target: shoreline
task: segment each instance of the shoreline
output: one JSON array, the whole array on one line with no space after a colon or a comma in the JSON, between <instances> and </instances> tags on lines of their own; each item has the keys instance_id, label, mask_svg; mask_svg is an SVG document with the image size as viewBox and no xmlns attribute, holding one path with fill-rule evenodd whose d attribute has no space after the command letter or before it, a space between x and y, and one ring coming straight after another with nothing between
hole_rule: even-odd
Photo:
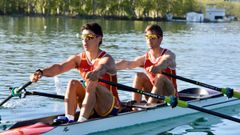
<instances>
[{"instance_id":1,"label":"shoreline","mask_svg":"<svg viewBox=\"0 0 240 135\"><path fill-rule=\"evenodd\" d=\"M155 18L149 17L141 17L139 18L135 17L130 17L132 18L125 16L109 16L91 15L52 15L34 14L0 14L0 16L18 17L40 17L49 18L54 17L65 18L82 19L100 19L113 20L117 20L134 21L145 21L168 22L181 22L198 23L227 23L235 21L240 21L237 19L238 20L226 21L228 20L212 21L206 20L198 22L196 21L187 21L185 17L173 17L172 20L167 20L167 18L165 17L159 17Z\"/></svg>"},{"instance_id":2,"label":"shoreline","mask_svg":"<svg viewBox=\"0 0 240 135\"><path fill-rule=\"evenodd\" d=\"M51 15L35 14L0 14L0 16L4 16L19 17L56 17L67 18L84 19L99 19L116 20L122 20L139 21L169 21L166 18L162 17L153 18L151 17L141 17L139 18L135 17L119 16L108 16L92 15Z\"/></svg>"}]
</instances>

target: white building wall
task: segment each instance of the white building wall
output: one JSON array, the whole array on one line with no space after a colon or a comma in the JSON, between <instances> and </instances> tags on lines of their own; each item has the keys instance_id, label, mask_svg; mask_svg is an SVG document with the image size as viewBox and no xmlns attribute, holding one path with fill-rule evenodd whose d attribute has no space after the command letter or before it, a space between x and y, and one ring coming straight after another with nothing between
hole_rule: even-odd
<instances>
[{"instance_id":1,"label":"white building wall","mask_svg":"<svg viewBox=\"0 0 240 135\"><path fill-rule=\"evenodd\" d=\"M203 22L204 20L204 15L202 13L190 12L188 14L187 12L186 19L188 22Z\"/></svg>"},{"instance_id":2,"label":"white building wall","mask_svg":"<svg viewBox=\"0 0 240 135\"><path fill-rule=\"evenodd\" d=\"M206 10L206 14L205 18L211 21L216 21L218 17L220 20L220 18L224 19L225 15L225 9L215 8L207 8Z\"/></svg>"}]
</instances>

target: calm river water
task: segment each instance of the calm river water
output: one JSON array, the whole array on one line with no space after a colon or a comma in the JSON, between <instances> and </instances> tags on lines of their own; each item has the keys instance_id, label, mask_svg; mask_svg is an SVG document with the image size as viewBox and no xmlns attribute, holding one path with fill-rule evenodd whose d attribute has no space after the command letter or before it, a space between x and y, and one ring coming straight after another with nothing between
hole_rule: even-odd
<instances>
[{"instance_id":1,"label":"calm river water","mask_svg":"<svg viewBox=\"0 0 240 135\"><path fill-rule=\"evenodd\" d=\"M240 22L224 23L197 23L175 22L154 22L132 21L96 20L60 18L24 17L14 17L0 16L0 101L6 98L9 94L8 88L21 86L29 81L29 75L37 69L42 68L55 63L61 62L66 59L71 55L82 52L81 41L78 37L79 30L82 24L90 22L97 22L102 25L104 33L104 39L102 48L111 54L116 60L123 59L134 59L136 56L144 54L146 50L146 45L143 31L148 24L156 23L162 26L164 33L163 47L171 49L177 55L177 73L181 76L220 87L228 87L240 89L240 74L239 69L240 57ZM240 133L239 124L226 120L204 114L198 114L180 118L175 121L176 126L172 129L167 129L167 125L172 123L167 120L153 123L138 125L122 129L112 130L98 134L157 134L176 135L185 134L190 135L195 134L202 135L223 134L234 135ZM13 98L4 105L0 110L0 131L19 120L23 120L55 114L63 113L64 109L63 102L59 100L36 96L29 96L23 99ZM43 77L38 83L33 84L26 89L32 92L32 90L51 93L56 93L54 78L47 78ZM140 71L143 69L136 69L134 70L122 71L118 72L120 83L131 86L131 82L136 71ZM62 83L62 89L66 88L67 81L73 78L80 79L77 71L74 70L58 76ZM222 109L218 111L240 118L240 105ZM179 80L178 82L179 90L191 87L199 87ZM127 100L131 98L130 93L119 91L121 100ZM187 118L190 122L184 122ZM60 93L64 93L63 89Z\"/></svg>"}]
</instances>

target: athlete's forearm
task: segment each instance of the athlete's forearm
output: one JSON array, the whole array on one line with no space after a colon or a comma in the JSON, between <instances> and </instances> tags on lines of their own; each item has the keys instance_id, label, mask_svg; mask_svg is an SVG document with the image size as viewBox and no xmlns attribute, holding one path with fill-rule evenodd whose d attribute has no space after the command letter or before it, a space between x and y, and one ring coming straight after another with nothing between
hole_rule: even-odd
<instances>
[{"instance_id":1,"label":"athlete's forearm","mask_svg":"<svg viewBox=\"0 0 240 135\"><path fill-rule=\"evenodd\" d=\"M43 74L41 75L48 77L52 77L56 75L60 74L64 71L62 66L59 64L55 64L42 70L43 72Z\"/></svg>"},{"instance_id":2,"label":"athlete's forearm","mask_svg":"<svg viewBox=\"0 0 240 135\"><path fill-rule=\"evenodd\" d=\"M128 68L128 62L126 60L122 60L116 63L116 69L119 70L123 70Z\"/></svg>"},{"instance_id":3,"label":"athlete's forearm","mask_svg":"<svg viewBox=\"0 0 240 135\"><path fill-rule=\"evenodd\" d=\"M46 68L42 70L43 72L43 76L50 77L56 76L57 75L68 71L74 68L76 68L77 63L76 62L76 58L78 58L74 55L75 56L70 56L67 60L62 63L57 64L53 64L53 65Z\"/></svg>"},{"instance_id":4,"label":"athlete's forearm","mask_svg":"<svg viewBox=\"0 0 240 135\"><path fill-rule=\"evenodd\" d=\"M167 68L170 64L170 60L166 59L164 59L159 62L161 63L158 63L157 67L160 73L160 71Z\"/></svg>"},{"instance_id":5,"label":"athlete's forearm","mask_svg":"<svg viewBox=\"0 0 240 135\"><path fill-rule=\"evenodd\" d=\"M157 64L152 66L152 67L149 68L149 71L156 74L157 73L161 73L161 71L169 67L173 67L171 66L172 62L172 59L169 57L164 57L166 58L162 58Z\"/></svg>"},{"instance_id":6,"label":"athlete's forearm","mask_svg":"<svg viewBox=\"0 0 240 135\"><path fill-rule=\"evenodd\" d=\"M137 67L135 63L133 62L135 61L120 60L122 61L117 62L116 65L116 69L119 70L129 69L136 68Z\"/></svg>"},{"instance_id":7,"label":"athlete's forearm","mask_svg":"<svg viewBox=\"0 0 240 135\"><path fill-rule=\"evenodd\" d=\"M97 79L103 75L109 70L107 66L105 65L107 64L102 64L98 66L93 72L95 72L95 73L97 77Z\"/></svg>"}]
</instances>

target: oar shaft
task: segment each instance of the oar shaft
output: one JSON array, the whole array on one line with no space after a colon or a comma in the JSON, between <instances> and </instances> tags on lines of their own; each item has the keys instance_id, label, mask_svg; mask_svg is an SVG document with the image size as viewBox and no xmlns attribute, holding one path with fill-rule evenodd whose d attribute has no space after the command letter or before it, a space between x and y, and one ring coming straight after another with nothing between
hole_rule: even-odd
<instances>
[{"instance_id":1,"label":"oar shaft","mask_svg":"<svg viewBox=\"0 0 240 135\"><path fill-rule=\"evenodd\" d=\"M51 98L62 99L63 101L64 97L65 96L60 95L52 94L40 92L34 91L30 92L27 92L26 95L35 95L47 97Z\"/></svg>"},{"instance_id":2,"label":"oar shaft","mask_svg":"<svg viewBox=\"0 0 240 135\"><path fill-rule=\"evenodd\" d=\"M214 86L204 83L196 81L189 79L179 76L163 72L161 73L167 76L181 80L187 82L201 86L220 92L225 95L229 98L233 97L238 98L240 99L240 92L237 91L230 88L221 88Z\"/></svg>"},{"instance_id":3,"label":"oar shaft","mask_svg":"<svg viewBox=\"0 0 240 135\"><path fill-rule=\"evenodd\" d=\"M100 79L99 80L99 81L116 87L119 89L126 91L134 92L137 93L151 97L162 100L166 101L166 99L169 100L169 97L167 96L162 96L155 94L146 92L142 90L140 90L124 85L117 83L104 80ZM230 120L240 123L240 119L235 118L230 116L213 111L200 107L189 104L187 104L189 103L178 99L177 101L178 101L177 105L184 108L189 108L202 112L214 115L215 116L216 116Z\"/></svg>"},{"instance_id":4,"label":"oar shaft","mask_svg":"<svg viewBox=\"0 0 240 135\"><path fill-rule=\"evenodd\" d=\"M163 100L165 99L164 96L161 96L156 94L145 92L146 91L136 89L128 86L117 83L112 82L101 79L99 79L99 81L105 83L116 87L124 91L134 92L137 93L142 94L146 96L150 96L154 98L161 99L159 100Z\"/></svg>"},{"instance_id":5,"label":"oar shaft","mask_svg":"<svg viewBox=\"0 0 240 135\"><path fill-rule=\"evenodd\" d=\"M32 82L30 81L28 82L19 88L18 87L17 93L20 92L28 86L32 84Z\"/></svg>"},{"instance_id":6,"label":"oar shaft","mask_svg":"<svg viewBox=\"0 0 240 135\"><path fill-rule=\"evenodd\" d=\"M236 122L240 123L240 119L233 117L231 117L231 116L220 113L210 110L205 109L201 107L196 106L189 104L188 103L188 108L195 109L193 110L198 110L198 111L210 114L223 118Z\"/></svg>"},{"instance_id":7,"label":"oar shaft","mask_svg":"<svg viewBox=\"0 0 240 135\"><path fill-rule=\"evenodd\" d=\"M10 95L0 103L0 107L1 106L13 97L14 96Z\"/></svg>"},{"instance_id":8,"label":"oar shaft","mask_svg":"<svg viewBox=\"0 0 240 135\"><path fill-rule=\"evenodd\" d=\"M28 82L19 88L18 89L16 93L18 93L22 91L24 89L31 84L33 83L30 81ZM1 106L13 97L12 95L9 95L6 99L1 102L0 105Z\"/></svg>"},{"instance_id":9,"label":"oar shaft","mask_svg":"<svg viewBox=\"0 0 240 135\"><path fill-rule=\"evenodd\" d=\"M211 89L221 92L221 88L216 87L208 84L196 81L189 79L179 76L171 74L170 74L163 72L161 73L170 77L174 78L187 82L201 86Z\"/></svg>"}]
</instances>

